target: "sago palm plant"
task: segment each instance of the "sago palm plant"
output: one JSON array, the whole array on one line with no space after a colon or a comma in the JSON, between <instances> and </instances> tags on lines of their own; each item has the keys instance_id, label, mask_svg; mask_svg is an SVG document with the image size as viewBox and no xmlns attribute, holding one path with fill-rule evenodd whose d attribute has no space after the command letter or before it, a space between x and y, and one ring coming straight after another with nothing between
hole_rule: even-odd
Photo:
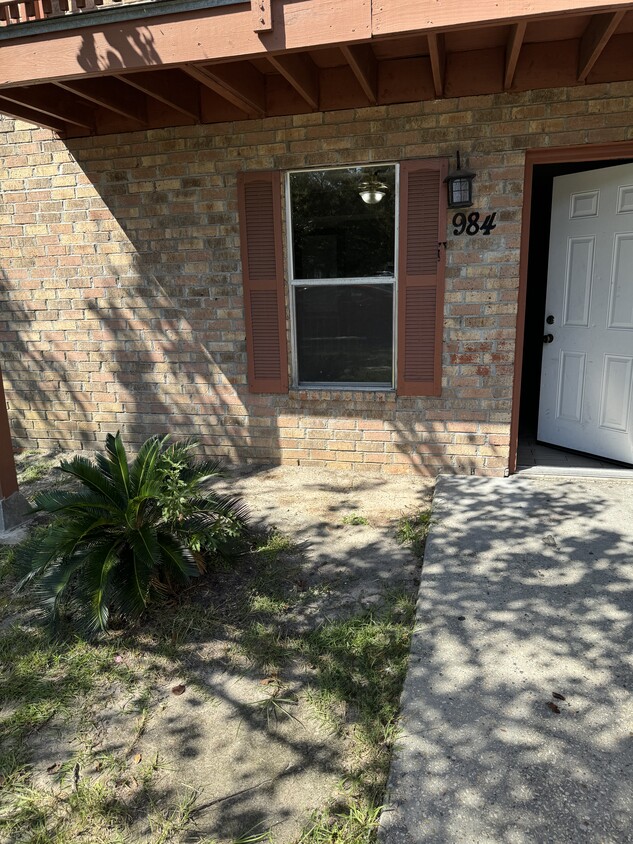
<instances>
[{"instance_id":1,"label":"sago palm plant","mask_svg":"<svg viewBox=\"0 0 633 844\"><path fill-rule=\"evenodd\" d=\"M193 441L170 443L168 436L149 438L130 464L119 433L106 437L105 453L96 455L96 463L81 456L61 463L58 469L80 482L80 490L41 492L35 496L35 510L50 513L54 520L43 530L37 531L16 553L16 565L21 576L18 590L30 583L54 621L59 617L62 609L82 624L87 633L107 629L112 614L126 621L136 621L152 600L162 597L199 575L211 558L224 555L245 528L246 512L239 499L215 494L209 484L223 474L218 461L196 461Z\"/></svg>"}]
</instances>

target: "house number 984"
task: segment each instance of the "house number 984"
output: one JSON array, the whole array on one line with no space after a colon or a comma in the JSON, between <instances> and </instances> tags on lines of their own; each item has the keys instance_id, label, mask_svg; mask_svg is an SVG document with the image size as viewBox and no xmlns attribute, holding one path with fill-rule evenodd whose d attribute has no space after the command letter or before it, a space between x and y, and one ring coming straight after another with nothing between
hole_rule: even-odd
<instances>
[{"instance_id":1,"label":"house number 984","mask_svg":"<svg viewBox=\"0 0 633 844\"><path fill-rule=\"evenodd\" d=\"M452 225L454 226L453 233L456 237L465 233L471 237L481 232L484 235L490 235L490 233L496 226L494 222L496 216L496 212L489 214L480 223L480 213L475 211L467 215L462 212L458 212L453 216Z\"/></svg>"}]
</instances>

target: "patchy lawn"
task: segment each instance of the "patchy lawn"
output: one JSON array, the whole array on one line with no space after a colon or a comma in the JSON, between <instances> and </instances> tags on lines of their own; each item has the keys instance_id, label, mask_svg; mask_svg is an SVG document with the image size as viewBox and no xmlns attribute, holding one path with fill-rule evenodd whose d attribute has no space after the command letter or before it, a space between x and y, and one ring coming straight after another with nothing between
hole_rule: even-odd
<instances>
[{"instance_id":1,"label":"patchy lawn","mask_svg":"<svg viewBox=\"0 0 633 844\"><path fill-rule=\"evenodd\" d=\"M55 642L39 623L31 595L11 596L10 546L0 546L0 781L3 798L0 813L0 840L21 844L80 842L204 842L210 844L268 841L278 844L361 844L373 842L397 727L398 702L406 667L432 484L416 479L388 481L301 470L276 469L230 480L231 491L242 494L253 511L251 543L233 568L217 569L171 603L158 607L136 628L87 643L69 631ZM53 457L21 456L22 492L59 482L51 473Z\"/></svg>"}]
</instances>

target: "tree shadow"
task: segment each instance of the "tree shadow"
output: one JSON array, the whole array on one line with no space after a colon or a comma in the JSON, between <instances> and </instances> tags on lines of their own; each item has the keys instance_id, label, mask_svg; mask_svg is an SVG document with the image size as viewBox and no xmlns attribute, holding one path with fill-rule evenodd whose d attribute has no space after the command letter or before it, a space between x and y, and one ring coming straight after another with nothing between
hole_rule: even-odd
<instances>
[{"instance_id":1,"label":"tree shadow","mask_svg":"<svg viewBox=\"0 0 633 844\"><path fill-rule=\"evenodd\" d=\"M119 36L115 39L108 37L108 30L104 30L99 34L105 38L108 45L103 52L98 50L93 32L85 32L82 36L82 43L76 58L79 64L86 72L91 72L121 69L142 61L142 65L160 65L160 56L155 48L153 36L147 27L138 26L127 30L124 41Z\"/></svg>"},{"instance_id":2,"label":"tree shadow","mask_svg":"<svg viewBox=\"0 0 633 844\"><path fill-rule=\"evenodd\" d=\"M440 472L500 471L506 466L507 445L489 445L489 434L476 431L509 411L509 401L500 398L476 410L449 383L442 397L414 399L381 392L291 390L287 395L255 395L248 391L238 224L236 174L243 169L248 133L258 126L266 133L266 122L247 121L224 124L212 133L204 126L122 133L98 139L68 139L65 172L76 178L77 198L69 202L32 192L33 213L46 214L47 234L32 244L27 223L14 244L25 251L23 258L9 260L0 278L3 313L0 343L7 361L6 376L13 432L21 445L49 448L52 440L66 448L91 447L105 432L119 429L133 446L151 433L168 431L202 438L207 449L236 463L353 466L360 474L414 472L432 477ZM288 145L278 152L256 159L258 166L288 169ZM371 151L354 150L328 158L328 165L370 157ZM100 61L87 46L86 69L100 70ZM152 49L143 42L130 46L135 51ZM450 363L449 342L447 333L446 362ZM62 209L52 212L51 200Z\"/></svg>"},{"instance_id":3,"label":"tree shadow","mask_svg":"<svg viewBox=\"0 0 633 844\"><path fill-rule=\"evenodd\" d=\"M629 657L633 601L630 485L571 482L442 478L438 485L434 505L434 525L427 545L409 673L403 697L404 740L393 767L390 784L392 803L383 818L383 842L411 841L423 822L426 836L439 841L628 841L633 792L627 772L633 763L626 714L633 678Z\"/></svg>"}]
</instances>

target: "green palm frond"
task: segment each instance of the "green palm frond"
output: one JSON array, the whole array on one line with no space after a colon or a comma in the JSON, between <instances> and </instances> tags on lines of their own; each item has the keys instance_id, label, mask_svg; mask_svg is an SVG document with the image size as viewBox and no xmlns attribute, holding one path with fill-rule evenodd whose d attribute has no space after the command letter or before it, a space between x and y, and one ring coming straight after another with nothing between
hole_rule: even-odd
<instances>
[{"instance_id":1,"label":"green palm frond","mask_svg":"<svg viewBox=\"0 0 633 844\"><path fill-rule=\"evenodd\" d=\"M116 487L127 500L130 496L129 483L129 470L126 452L119 431L116 435L108 434L106 438L105 450L107 459L110 465L111 476Z\"/></svg>"},{"instance_id":2,"label":"green palm frond","mask_svg":"<svg viewBox=\"0 0 633 844\"><path fill-rule=\"evenodd\" d=\"M97 466L85 457L76 457L69 461L62 461L59 468L65 473L75 477L89 489L102 495L104 499L123 511L126 505L126 500L115 487L113 481L102 473Z\"/></svg>"},{"instance_id":3,"label":"green palm frond","mask_svg":"<svg viewBox=\"0 0 633 844\"><path fill-rule=\"evenodd\" d=\"M158 457L164 445L168 439L167 435L151 437L143 444L131 466L130 473L130 489L131 497L142 496L147 482L155 482L155 470Z\"/></svg>"},{"instance_id":4,"label":"green palm frond","mask_svg":"<svg viewBox=\"0 0 633 844\"><path fill-rule=\"evenodd\" d=\"M190 580L199 574L199 570L192 553L172 536L167 533L162 533L158 535L158 544L160 551L162 562L172 581L180 582L186 585Z\"/></svg>"},{"instance_id":5,"label":"green palm frond","mask_svg":"<svg viewBox=\"0 0 633 844\"><path fill-rule=\"evenodd\" d=\"M221 465L215 460L195 461L195 441L170 442L167 435L151 437L142 445L135 459L129 464L120 434L106 436L105 453L96 455L96 463L81 456L61 463L60 469L80 481L81 489L74 491L57 490L41 492L35 497L36 510L54 515L52 524L34 534L16 553L16 565L20 578L18 590L30 585L43 606L55 619L64 608L90 634L106 630L113 614L132 622L140 617L151 602L198 576L213 556L228 555L229 545L244 531L248 512L238 498L205 491L213 479L224 475Z\"/></svg>"},{"instance_id":6,"label":"green palm frond","mask_svg":"<svg viewBox=\"0 0 633 844\"><path fill-rule=\"evenodd\" d=\"M35 512L47 512L53 514L59 512L83 512L104 515L108 514L115 515L121 511L99 494L89 491L74 492L64 491L41 491L34 496Z\"/></svg>"}]
</instances>

